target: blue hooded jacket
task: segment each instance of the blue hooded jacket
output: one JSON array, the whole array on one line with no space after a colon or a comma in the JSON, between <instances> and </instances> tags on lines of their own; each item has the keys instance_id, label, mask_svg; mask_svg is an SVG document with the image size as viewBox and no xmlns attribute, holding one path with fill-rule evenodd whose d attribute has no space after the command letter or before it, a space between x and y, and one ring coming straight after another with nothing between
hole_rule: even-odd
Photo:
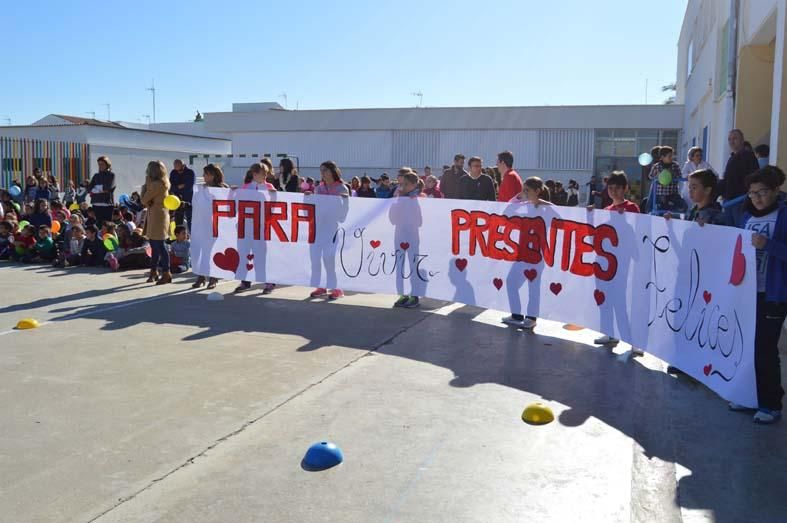
<instances>
[{"instance_id":1,"label":"blue hooded jacket","mask_svg":"<svg viewBox=\"0 0 787 523\"><path fill-rule=\"evenodd\" d=\"M769 239L764 249L768 255L768 262L766 270L766 301L787 303L787 204L782 200L779 207L773 238ZM748 211L743 217L740 227L744 227L752 216Z\"/></svg>"}]
</instances>

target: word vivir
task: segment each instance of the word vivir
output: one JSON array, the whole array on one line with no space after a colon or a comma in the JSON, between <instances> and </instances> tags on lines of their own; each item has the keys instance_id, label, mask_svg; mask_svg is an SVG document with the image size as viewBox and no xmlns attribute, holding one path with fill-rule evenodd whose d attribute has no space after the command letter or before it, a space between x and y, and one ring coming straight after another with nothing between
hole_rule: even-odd
<instances>
[{"instance_id":1,"label":"word vivir","mask_svg":"<svg viewBox=\"0 0 787 523\"><path fill-rule=\"evenodd\" d=\"M580 276L594 276L605 281L613 280L618 268L617 258L604 248L604 240L612 247L618 247L618 234L614 227L606 224L595 227L589 224L556 218L552 219L548 229L542 217L513 217L491 214L481 211L451 210L452 230L452 250L454 255L460 254L460 244L465 232L470 256L479 252L484 257L493 259L538 264L542 261L549 267L553 266L558 256L561 270ZM598 258L606 260L605 267L596 261L584 261L584 255L593 253ZM556 252L559 239L562 246L561 251Z\"/></svg>"},{"instance_id":2,"label":"word vivir","mask_svg":"<svg viewBox=\"0 0 787 523\"><path fill-rule=\"evenodd\" d=\"M214 238L219 237L219 218L232 219L237 218L237 234L239 239L244 239L247 234L247 222L250 222L252 236L255 241L263 238L267 242L275 235L279 242L299 242L300 224L305 224L307 232L307 241L311 244L315 242L316 228L315 205L306 203L244 200L218 200L213 200L212 211L212 233ZM289 236L284 228L289 228Z\"/></svg>"}]
</instances>

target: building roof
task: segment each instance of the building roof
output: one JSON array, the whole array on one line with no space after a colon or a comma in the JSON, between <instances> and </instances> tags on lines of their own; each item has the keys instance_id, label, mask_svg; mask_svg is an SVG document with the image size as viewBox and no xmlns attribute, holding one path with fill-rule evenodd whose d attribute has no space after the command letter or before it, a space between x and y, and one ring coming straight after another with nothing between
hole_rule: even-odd
<instances>
[{"instance_id":1,"label":"building roof","mask_svg":"<svg viewBox=\"0 0 787 523\"><path fill-rule=\"evenodd\" d=\"M93 118L84 118L67 115L52 114L57 117L58 117L74 125L90 125L106 127L119 128L124 128L126 127L116 122L108 121L104 121Z\"/></svg>"}]
</instances>

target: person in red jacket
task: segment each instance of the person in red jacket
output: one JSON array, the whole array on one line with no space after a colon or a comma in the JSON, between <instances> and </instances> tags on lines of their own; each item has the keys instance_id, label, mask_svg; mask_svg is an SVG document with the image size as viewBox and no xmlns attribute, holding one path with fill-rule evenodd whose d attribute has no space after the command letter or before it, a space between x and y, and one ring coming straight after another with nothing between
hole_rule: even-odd
<instances>
[{"instance_id":1,"label":"person in red jacket","mask_svg":"<svg viewBox=\"0 0 787 523\"><path fill-rule=\"evenodd\" d=\"M508 202L513 198L522 192L523 188L522 180L517 172L513 168L513 154L509 151L503 151L498 154L497 159L497 167L501 177L501 182L498 193L498 201L503 202Z\"/></svg>"}]
</instances>

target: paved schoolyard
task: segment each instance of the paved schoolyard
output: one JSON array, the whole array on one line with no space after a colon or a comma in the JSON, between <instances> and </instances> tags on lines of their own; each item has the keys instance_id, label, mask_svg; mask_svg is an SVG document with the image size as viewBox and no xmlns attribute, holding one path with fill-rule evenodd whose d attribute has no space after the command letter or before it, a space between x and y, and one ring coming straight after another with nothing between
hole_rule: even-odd
<instances>
[{"instance_id":1,"label":"paved schoolyard","mask_svg":"<svg viewBox=\"0 0 787 523\"><path fill-rule=\"evenodd\" d=\"M651 357L632 359L625 345L612 351L592 346L592 331L569 332L555 322L541 322L533 335L500 326L498 312L427 300L420 310L391 309L391 296L353 294L335 303L305 299L309 289L285 286L269 296L254 292L232 297L233 281L218 286L227 299L214 303L190 289L191 276L163 288L145 284L143 274L12 266L0 264L0 399L0 521L97 521L102 522L199 521L453 521L787 521L787 422L773 427L756 427L747 415L727 412L724 401L691 380L666 376L663 363ZM303 471L301 457L310 444L328 438L343 448L346 462L326 472ZM550 404L558 418L541 428L521 423L523 406L536 400ZM11 331L17 320L33 316L46 324L33 331Z\"/></svg>"}]
</instances>

